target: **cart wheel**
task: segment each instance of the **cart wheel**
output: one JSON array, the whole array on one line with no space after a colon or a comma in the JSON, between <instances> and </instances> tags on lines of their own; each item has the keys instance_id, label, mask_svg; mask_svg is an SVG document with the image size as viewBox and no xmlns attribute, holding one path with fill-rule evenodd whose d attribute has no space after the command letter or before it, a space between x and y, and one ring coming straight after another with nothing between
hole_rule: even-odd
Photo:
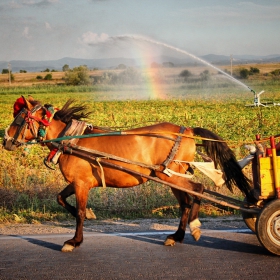
<instances>
[{"instance_id":1,"label":"cart wheel","mask_svg":"<svg viewBox=\"0 0 280 280\"><path fill-rule=\"evenodd\" d=\"M259 215L257 220L256 227L257 236L260 242L267 250L276 255L280 255L280 199L272 201L266 205Z\"/></svg>"},{"instance_id":2,"label":"cart wheel","mask_svg":"<svg viewBox=\"0 0 280 280\"><path fill-rule=\"evenodd\" d=\"M254 232L256 232L256 223L258 215L259 214L251 213L250 213L242 211L242 217L244 221L248 228ZM245 205L247 201L245 197L244 201Z\"/></svg>"}]
</instances>

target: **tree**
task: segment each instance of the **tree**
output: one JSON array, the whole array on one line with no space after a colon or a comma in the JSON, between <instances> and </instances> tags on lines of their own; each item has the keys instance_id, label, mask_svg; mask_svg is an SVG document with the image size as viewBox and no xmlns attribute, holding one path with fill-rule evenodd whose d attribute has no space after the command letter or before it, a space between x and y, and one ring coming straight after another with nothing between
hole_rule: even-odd
<instances>
[{"instance_id":1,"label":"tree","mask_svg":"<svg viewBox=\"0 0 280 280\"><path fill-rule=\"evenodd\" d=\"M77 67L74 67L72 70L66 71L65 76L65 83L68 85L86 85L90 84L89 70L88 69L86 66L81 66Z\"/></svg>"},{"instance_id":2,"label":"tree","mask_svg":"<svg viewBox=\"0 0 280 280\"><path fill-rule=\"evenodd\" d=\"M9 69L2 69L2 74L8 74L9 73Z\"/></svg>"},{"instance_id":3,"label":"tree","mask_svg":"<svg viewBox=\"0 0 280 280\"><path fill-rule=\"evenodd\" d=\"M202 81L206 81L210 79L211 76L209 70L204 70L201 74L200 72L200 76Z\"/></svg>"},{"instance_id":4,"label":"tree","mask_svg":"<svg viewBox=\"0 0 280 280\"><path fill-rule=\"evenodd\" d=\"M116 69L126 69L127 68L125 64L119 64Z\"/></svg>"},{"instance_id":5,"label":"tree","mask_svg":"<svg viewBox=\"0 0 280 280\"><path fill-rule=\"evenodd\" d=\"M187 81L190 76L192 76L192 73L188 70L186 69L182 71L181 72L179 75L179 77L184 78L184 81Z\"/></svg>"},{"instance_id":6,"label":"tree","mask_svg":"<svg viewBox=\"0 0 280 280\"><path fill-rule=\"evenodd\" d=\"M66 64L62 67L62 71L65 72L70 70L70 68L68 64Z\"/></svg>"},{"instance_id":7,"label":"tree","mask_svg":"<svg viewBox=\"0 0 280 280\"><path fill-rule=\"evenodd\" d=\"M170 68L175 66L174 63L170 62L163 62L163 66L166 67L170 67Z\"/></svg>"}]
</instances>

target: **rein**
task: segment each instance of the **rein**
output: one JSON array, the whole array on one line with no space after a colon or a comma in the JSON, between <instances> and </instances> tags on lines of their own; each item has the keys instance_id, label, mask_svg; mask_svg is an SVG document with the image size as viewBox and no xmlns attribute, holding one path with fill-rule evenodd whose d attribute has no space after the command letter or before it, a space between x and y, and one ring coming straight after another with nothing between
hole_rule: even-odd
<instances>
[{"instance_id":1,"label":"rein","mask_svg":"<svg viewBox=\"0 0 280 280\"><path fill-rule=\"evenodd\" d=\"M123 131L113 131L115 132L98 133L82 135L78 135L66 136L61 137L47 140L43 140L38 142L31 141L24 143L27 144L38 144L38 143L42 144L55 142L59 142L64 140L79 139L107 136L114 136L133 135L155 137L161 137L172 141L176 141L175 139L170 137L164 136L167 132L163 132L157 131L159 132L139 133L131 133ZM186 135L181 133L175 133L169 132L169 134L176 136L194 139L201 140L216 142L228 142L224 140L219 140L197 136Z\"/></svg>"}]
</instances>

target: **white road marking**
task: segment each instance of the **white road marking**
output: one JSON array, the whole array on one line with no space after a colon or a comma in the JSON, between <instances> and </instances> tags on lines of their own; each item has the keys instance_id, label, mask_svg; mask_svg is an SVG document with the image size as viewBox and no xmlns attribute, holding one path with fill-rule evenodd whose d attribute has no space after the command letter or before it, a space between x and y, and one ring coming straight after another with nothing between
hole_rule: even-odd
<instances>
[{"instance_id":1,"label":"white road marking","mask_svg":"<svg viewBox=\"0 0 280 280\"><path fill-rule=\"evenodd\" d=\"M149 231L145 232L127 232L105 233L93 232L91 233L85 232L83 237L92 237L97 236L102 237L129 236L142 236L163 235L168 235L174 233L174 231ZM66 234L49 234L45 235L41 234L33 235L4 235L0 236L0 240L21 239L43 239L64 238L68 238L73 236L73 233L70 233ZM202 229L202 234L205 233L219 233L223 232L230 233L254 233L249 229L239 229L217 230L212 230ZM186 234L190 234L187 230Z\"/></svg>"}]
</instances>

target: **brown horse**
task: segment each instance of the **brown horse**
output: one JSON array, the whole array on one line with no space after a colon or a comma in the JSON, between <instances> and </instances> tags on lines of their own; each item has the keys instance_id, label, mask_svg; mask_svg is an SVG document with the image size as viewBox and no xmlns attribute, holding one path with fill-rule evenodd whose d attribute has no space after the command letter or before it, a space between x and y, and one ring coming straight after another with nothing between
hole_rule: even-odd
<instances>
[{"instance_id":1,"label":"brown horse","mask_svg":"<svg viewBox=\"0 0 280 280\"><path fill-rule=\"evenodd\" d=\"M86 207L89 190L105 184L110 187L127 188L142 184L150 178L159 178L166 182L197 193L203 193L203 185L192 181L184 175L189 168L188 162L193 162L196 149L194 135L204 136L203 145L207 154L223 172L226 185L230 190L234 184L246 195L247 201L252 201L250 184L238 164L232 151L222 139L209 130L201 128L187 128L169 123L162 123L124 131L118 135L108 132L99 137L91 137L77 138L74 145L71 141L63 145L61 143L63 137L73 121L88 117L86 105L75 106L70 99L61 109L54 113L52 105L43 105L32 99L28 100L21 96L14 105L14 121L6 130L3 145L8 150L13 150L17 147L29 141L36 139L38 143L45 143L51 151L59 150L61 154L58 160L60 169L65 179L69 184L57 196L58 203L69 211L76 219L76 231L74 237L63 244L62 251L68 252L79 246L83 240L83 223L86 216ZM201 198L195 195L190 196L186 191L171 188L179 204L182 213L178 229L174 234L169 235L165 241L165 245L174 245L176 241L182 242L184 238L187 224L189 224L191 233L196 241L200 236L200 224L198 217ZM70 145L92 151L100 151L102 157L96 152L94 157L89 157L73 153ZM102 129L85 127L80 133L83 137L88 134L104 132ZM69 204L66 199L75 193L76 198L76 207ZM170 170L174 174L168 174Z\"/></svg>"}]
</instances>

